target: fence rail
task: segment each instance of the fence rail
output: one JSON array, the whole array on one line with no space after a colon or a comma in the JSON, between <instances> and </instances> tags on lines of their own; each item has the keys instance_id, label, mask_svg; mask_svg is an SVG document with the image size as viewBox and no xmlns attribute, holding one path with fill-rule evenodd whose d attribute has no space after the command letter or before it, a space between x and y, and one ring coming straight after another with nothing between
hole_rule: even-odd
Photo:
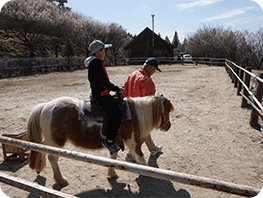
<instances>
[{"instance_id":1,"label":"fence rail","mask_svg":"<svg viewBox=\"0 0 263 198\"><path fill-rule=\"evenodd\" d=\"M192 59L191 60L187 60L183 58L179 58L169 57L156 57L158 60L159 64L169 64L167 65L176 64L180 64L184 65L186 63L192 63L197 65L200 64L205 64L211 66L211 65L224 66L226 59L224 58L219 58L201 57L192 57ZM117 59L117 66L120 63L124 65L142 65L147 59L147 57L138 57L136 58L121 58Z\"/></svg>"},{"instance_id":2,"label":"fence rail","mask_svg":"<svg viewBox=\"0 0 263 198\"><path fill-rule=\"evenodd\" d=\"M20 58L14 59L16 58L10 59L6 58L4 59L0 59L0 78L6 78L19 76L28 75L36 73L42 73L60 71L66 71L70 70L83 69L85 68L84 63L85 57L75 57L70 61L66 58ZM184 60L183 58L167 57L157 57L159 64L169 64L167 65L176 64L181 64L183 65L187 63L198 65L199 64L205 64L211 66L225 66L226 59L224 58L199 57L194 57L190 60ZM115 59L115 66L122 65L143 65L147 57L128 58L122 57L124 58L119 58ZM240 66L235 65L239 68ZM250 75L253 76L253 74Z\"/></svg>"},{"instance_id":3,"label":"fence rail","mask_svg":"<svg viewBox=\"0 0 263 198\"><path fill-rule=\"evenodd\" d=\"M226 59L224 58L219 58L203 57L193 57L193 59L192 57L193 61L196 65L201 64L205 64L210 66L214 65L212 66L224 66L225 64Z\"/></svg>"},{"instance_id":4,"label":"fence rail","mask_svg":"<svg viewBox=\"0 0 263 198\"><path fill-rule=\"evenodd\" d=\"M0 78L6 78L20 76L28 75L37 73L41 73L63 71L73 70L80 69L85 69L84 63L85 57L76 57L69 61L67 58L8 58L0 59ZM169 64L167 65L176 64L180 64L184 65L186 63L197 64L195 65L202 64L206 64L210 66L213 65L223 66L226 59L222 58L198 57L194 57L190 60L179 59L172 57L157 57L159 64ZM147 57L129 58L119 58L115 59L115 66L122 65L143 65Z\"/></svg>"},{"instance_id":5,"label":"fence rail","mask_svg":"<svg viewBox=\"0 0 263 198\"><path fill-rule=\"evenodd\" d=\"M155 178L187 184L209 189L220 191L243 196L250 197L255 196L260 193L260 189L253 188L248 186L240 185L208 178L185 174L167 170L146 166L125 162L120 161L102 157L95 156L78 152L43 145L30 142L2 136L0 136L0 143L25 148L37 151L68 158L76 160L95 164L107 167L113 167L120 170L139 174Z\"/></svg>"},{"instance_id":6,"label":"fence rail","mask_svg":"<svg viewBox=\"0 0 263 198\"><path fill-rule=\"evenodd\" d=\"M28 75L36 73L42 73L58 71L65 71L85 68L84 65L84 59L86 59L82 57L78 57L70 60L70 61L66 58L8 58L0 59L0 78L6 78L20 76Z\"/></svg>"},{"instance_id":7,"label":"fence rail","mask_svg":"<svg viewBox=\"0 0 263 198\"><path fill-rule=\"evenodd\" d=\"M250 118L250 124L251 126L256 128L260 128L263 133L263 130L260 124L258 119L259 117L263 118L262 93L263 95L263 73L258 76L252 73L252 68L250 67L246 67L246 69L239 66L233 62L228 60L226 60L225 65L226 70L229 74L229 75L233 82L235 87L237 87L237 94L242 96L242 100L241 107L247 107L249 103L250 104L252 108ZM250 88L251 78L253 76L255 83L256 81L257 87L254 95Z\"/></svg>"},{"instance_id":8,"label":"fence rail","mask_svg":"<svg viewBox=\"0 0 263 198\"><path fill-rule=\"evenodd\" d=\"M30 182L7 174L3 173L0 172L0 182L4 183L11 186L16 187L20 189L25 190L35 195L38 195L43 197L62 198L77 198L77 197L63 193L59 191L49 188L43 186L35 183L34 182Z\"/></svg>"}]
</instances>

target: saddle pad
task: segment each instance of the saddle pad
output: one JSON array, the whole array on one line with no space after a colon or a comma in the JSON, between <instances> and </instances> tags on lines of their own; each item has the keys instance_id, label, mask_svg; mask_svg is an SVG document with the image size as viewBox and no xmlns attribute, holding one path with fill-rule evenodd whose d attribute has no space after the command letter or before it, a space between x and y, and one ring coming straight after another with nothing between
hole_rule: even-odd
<instances>
[{"instance_id":1,"label":"saddle pad","mask_svg":"<svg viewBox=\"0 0 263 198\"><path fill-rule=\"evenodd\" d=\"M103 121L102 112L102 107L96 104L91 104L91 101L81 100L79 102L79 120L90 120Z\"/></svg>"},{"instance_id":2,"label":"saddle pad","mask_svg":"<svg viewBox=\"0 0 263 198\"><path fill-rule=\"evenodd\" d=\"M80 99L79 106L79 120L88 121L103 121L103 116L102 107L99 105L95 104L91 104L91 101L81 100ZM132 119L130 110L128 102L126 98L123 100L122 108L121 109L123 113L123 120L130 120Z\"/></svg>"}]
</instances>

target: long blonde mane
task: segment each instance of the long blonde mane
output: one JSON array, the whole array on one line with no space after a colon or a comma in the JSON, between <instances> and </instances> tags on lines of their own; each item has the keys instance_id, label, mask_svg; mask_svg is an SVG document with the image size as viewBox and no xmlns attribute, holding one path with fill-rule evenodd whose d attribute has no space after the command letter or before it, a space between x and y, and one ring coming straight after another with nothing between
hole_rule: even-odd
<instances>
[{"instance_id":1,"label":"long blonde mane","mask_svg":"<svg viewBox=\"0 0 263 198\"><path fill-rule=\"evenodd\" d=\"M139 129L142 136L142 138L144 138L148 137L148 136L152 130L156 129L160 126L161 122L161 113L162 113L164 109L163 102L163 98L165 99L164 97L158 96L150 96L146 97L139 97L131 98L131 99L134 103L135 110L138 117L138 119Z\"/></svg>"}]
</instances>

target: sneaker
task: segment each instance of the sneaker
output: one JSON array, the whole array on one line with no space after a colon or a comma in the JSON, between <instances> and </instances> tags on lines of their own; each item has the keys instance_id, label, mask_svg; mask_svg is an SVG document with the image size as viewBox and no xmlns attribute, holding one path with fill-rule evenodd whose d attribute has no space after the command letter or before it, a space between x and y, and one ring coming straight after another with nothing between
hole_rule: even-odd
<instances>
[{"instance_id":1,"label":"sneaker","mask_svg":"<svg viewBox=\"0 0 263 198\"><path fill-rule=\"evenodd\" d=\"M154 150L152 151L151 152L152 157L153 156L157 154L159 152L161 152L162 148L162 146L156 146Z\"/></svg>"},{"instance_id":2,"label":"sneaker","mask_svg":"<svg viewBox=\"0 0 263 198\"><path fill-rule=\"evenodd\" d=\"M115 146L114 142L112 143L108 143L106 139L102 141L102 145L110 150L111 152L116 153L120 150Z\"/></svg>"}]
</instances>

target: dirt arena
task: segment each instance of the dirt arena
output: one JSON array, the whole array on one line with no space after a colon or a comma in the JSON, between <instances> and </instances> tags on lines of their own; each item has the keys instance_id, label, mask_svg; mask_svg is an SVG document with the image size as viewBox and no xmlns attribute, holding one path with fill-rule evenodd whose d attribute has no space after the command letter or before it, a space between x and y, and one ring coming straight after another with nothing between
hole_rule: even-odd
<instances>
[{"instance_id":1,"label":"dirt arena","mask_svg":"<svg viewBox=\"0 0 263 198\"><path fill-rule=\"evenodd\" d=\"M153 167L215 179L261 189L263 185L263 134L249 125L250 110L241 108L241 97L236 95L236 91L228 75L223 67L215 67L187 65L161 65L162 72L157 72L152 76L157 88L157 93L163 94L175 105L175 111L171 116L172 127L168 132L154 131L152 137L155 143L163 146L163 152L151 158L144 144L143 151L149 165ZM205 197L214 198L235 198L239 196L178 183L156 179L118 170L119 179L115 180L106 178L107 168L76 161L64 158L60 158L59 162L62 172L70 184L64 188L54 185L52 172L49 162L43 171L38 175L30 169L27 163L9 162L4 162L2 152L0 152L0 171L28 181L35 182L41 185L58 190L64 193L81 197L168 197L201 198ZM70 96L82 99L88 99L90 91L86 70L79 71L54 73L0 80L0 134L13 130L25 130L27 117L32 107L39 103L45 102L63 96ZM107 67L110 78L116 85L122 85L129 74L141 66L125 66L123 67ZM3 192L10 197L28 198L39 197L22 190L0 183ZM84 150L74 147L68 143L65 148L99 156L108 157L108 151L104 149L96 151ZM124 160L126 153L120 151L118 160Z\"/></svg>"}]
</instances>

